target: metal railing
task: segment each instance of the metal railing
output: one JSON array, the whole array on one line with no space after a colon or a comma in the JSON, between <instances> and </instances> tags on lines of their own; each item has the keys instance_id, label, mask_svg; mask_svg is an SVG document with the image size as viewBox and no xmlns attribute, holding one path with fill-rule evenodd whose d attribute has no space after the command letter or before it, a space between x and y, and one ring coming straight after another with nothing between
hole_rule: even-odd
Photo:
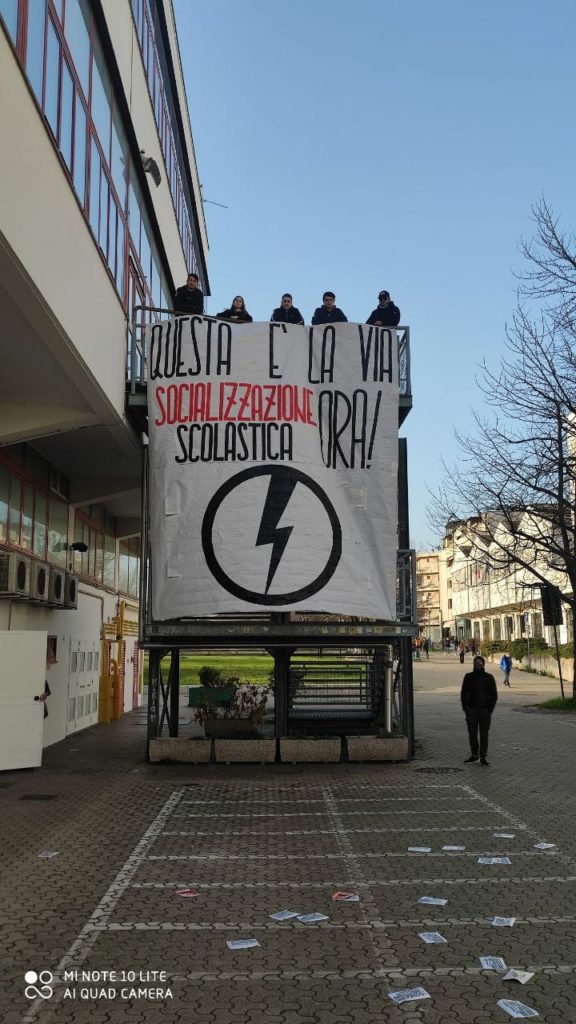
<instances>
[{"instance_id":1,"label":"metal railing","mask_svg":"<svg viewBox=\"0 0 576 1024\"><path fill-rule=\"evenodd\" d=\"M132 309L132 319L127 326L127 349L126 372L128 390L132 394L141 394L147 382L147 375L145 345L145 330L149 321L160 321L163 317L171 317L180 315L171 308L139 305ZM399 369L400 398L411 398L410 327L399 325L396 329L398 341Z\"/></svg>"}]
</instances>

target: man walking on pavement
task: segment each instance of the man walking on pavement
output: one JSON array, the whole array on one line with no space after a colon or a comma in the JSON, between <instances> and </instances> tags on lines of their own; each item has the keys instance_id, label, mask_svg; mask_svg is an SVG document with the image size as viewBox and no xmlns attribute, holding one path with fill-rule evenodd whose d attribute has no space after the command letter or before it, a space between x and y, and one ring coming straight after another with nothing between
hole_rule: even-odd
<instances>
[{"instance_id":1,"label":"man walking on pavement","mask_svg":"<svg viewBox=\"0 0 576 1024\"><path fill-rule=\"evenodd\" d=\"M493 676L485 672L485 659L480 655L475 655L473 663L473 671L464 676L461 692L461 700L467 723L471 753L470 757L466 759L465 763L474 763L479 762L486 767L489 763L486 758L488 746L488 737L491 721L491 716L498 698L496 683Z\"/></svg>"}]
</instances>

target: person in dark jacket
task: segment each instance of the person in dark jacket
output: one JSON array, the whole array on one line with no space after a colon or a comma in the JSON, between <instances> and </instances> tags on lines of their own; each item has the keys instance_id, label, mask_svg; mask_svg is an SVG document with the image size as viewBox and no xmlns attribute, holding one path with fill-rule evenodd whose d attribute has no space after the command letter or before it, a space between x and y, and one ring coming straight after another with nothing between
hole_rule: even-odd
<instances>
[{"instance_id":1,"label":"person in dark jacket","mask_svg":"<svg viewBox=\"0 0 576 1024\"><path fill-rule=\"evenodd\" d=\"M302 325L305 323L301 313L298 308L293 305L292 295L289 293L284 293L281 300L281 307L275 308L270 319L273 322L278 322Z\"/></svg>"},{"instance_id":2,"label":"person in dark jacket","mask_svg":"<svg viewBox=\"0 0 576 1024\"><path fill-rule=\"evenodd\" d=\"M246 309L243 297L238 295L234 297L231 307L215 315L219 319L223 319L238 323L252 323L253 319Z\"/></svg>"},{"instance_id":3,"label":"person in dark jacket","mask_svg":"<svg viewBox=\"0 0 576 1024\"><path fill-rule=\"evenodd\" d=\"M336 322L348 322L346 317L342 310L335 305L335 294L331 291L326 291L323 295L323 305L315 310L314 314L311 321L312 325L324 324Z\"/></svg>"},{"instance_id":4,"label":"person in dark jacket","mask_svg":"<svg viewBox=\"0 0 576 1024\"><path fill-rule=\"evenodd\" d=\"M471 751L471 755L464 763L474 763L480 761L480 765L489 765L486 757L488 746L488 737L491 721L491 716L498 698L496 683L493 676L485 672L485 659L479 654L474 656L473 671L464 676L461 692L461 700L467 723Z\"/></svg>"},{"instance_id":5,"label":"person in dark jacket","mask_svg":"<svg viewBox=\"0 0 576 1024\"><path fill-rule=\"evenodd\" d=\"M173 306L176 311L184 315L203 315L203 303L204 299L202 291L198 287L198 275L191 273L188 276L186 285L178 288L175 294Z\"/></svg>"},{"instance_id":6,"label":"person in dark jacket","mask_svg":"<svg viewBox=\"0 0 576 1024\"><path fill-rule=\"evenodd\" d=\"M392 302L389 291L381 290L378 296L379 304L377 308L373 310L366 322L369 325L373 325L387 327L394 327L398 325L400 321L400 309Z\"/></svg>"}]
</instances>

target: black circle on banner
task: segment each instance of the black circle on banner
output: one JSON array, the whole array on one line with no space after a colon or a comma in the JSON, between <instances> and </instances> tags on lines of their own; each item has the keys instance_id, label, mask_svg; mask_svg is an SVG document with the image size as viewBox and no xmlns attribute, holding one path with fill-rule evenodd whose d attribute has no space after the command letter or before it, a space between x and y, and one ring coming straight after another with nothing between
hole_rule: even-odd
<instances>
[{"instance_id":1,"label":"black circle on banner","mask_svg":"<svg viewBox=\"0 0 576 1024\"><path fill-rule=\"evenodd\" d=\"M231 477L215 492L206 509L202 524L201 534L203 550L208 568L219 584L230 593L242 600L263 605L283 605L304 600L321 590L331 578L340 560L342 552L342 532L341 525L333 505L324 491L312 478L300 471L290 467L255 466L247 469ZM283 481L289 481L293 488L297 482L310 490L319 501L328 516L332 531L332 546L330 554L322 571L313 581L297 590L283 594L258 593L247 589L234 581L222 568L216 557L213 542L213 528L217 512L226 498L234 489L247 481L262 476L267 476L281 485Z\"/></svg>"}]
</instances>

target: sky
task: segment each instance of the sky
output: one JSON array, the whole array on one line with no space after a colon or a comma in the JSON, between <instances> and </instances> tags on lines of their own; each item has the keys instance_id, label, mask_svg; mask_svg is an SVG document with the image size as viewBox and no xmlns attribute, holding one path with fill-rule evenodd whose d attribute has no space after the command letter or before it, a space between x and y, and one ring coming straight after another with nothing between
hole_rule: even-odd
<instances>
[{"instance_id":1,"label":"sky","mask_svg":"<svg viewBox=\"0 0 576 1024\"><path fill-rule=\"evenodd\" d=\"M531 207L544 195L568 232L576 226L575 40L576 2L568 0L398 0L211 0L207 3L173 0L198 166L203 189L209 240L210 313L229 307L235 294L242 294L255 320L267 320L285 290L292 293L307 322L329 288L350 321L363 322L377 303L378 291L389 290L411 332L413 408L400 431L408 440L411 544L420 550L435 546L441 538L428 522L427 508L443 477L442 459L453 465L459 458L454 432L471 428L471 409L483 409L476 379L481 360L496 368L503 352L505 329L516 304L514 272L523 269L519 241L532 235Z\"/></svg>"}]
</instances>

